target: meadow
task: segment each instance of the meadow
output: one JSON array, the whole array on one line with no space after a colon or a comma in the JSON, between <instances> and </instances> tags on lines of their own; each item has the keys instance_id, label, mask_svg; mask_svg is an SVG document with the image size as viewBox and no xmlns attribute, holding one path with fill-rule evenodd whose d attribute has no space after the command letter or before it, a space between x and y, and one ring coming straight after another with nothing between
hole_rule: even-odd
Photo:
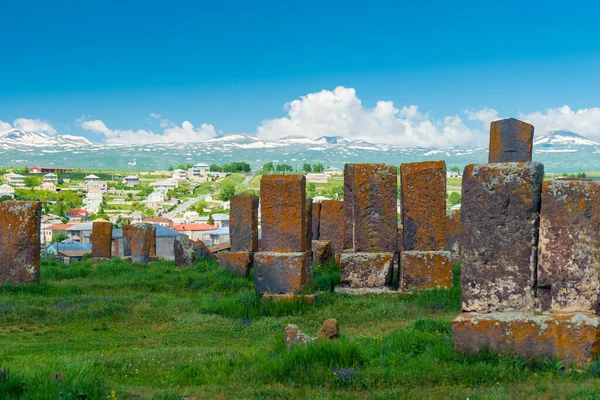
<instances>
[{"instance_id":1,"label":"meadow","mask_svg":"<svg viewBox=\"0 0 600 400\"><path fill-rule=\"evenodd\" d=\"M316 268L314 283L308 291L321 292L312 307L301 303L262 303L254 291L252 277L231 276L211 260L200 260L192 267L176 269L171 261L145 265L129 264L117 258L103 262L87 260L69 266L43 260L40 285L0 286L0 399L130 399L327 398L352 399L375 398L459 398L482 399L537 397L542 398L597 398L600 388L598 362L582 372L567 368L552 360L527 361L519 358L487 354L468 356L454 353L450 321L460 310L459 267L455 266L454 288L388 296L353 297L331 293L339 279L336 264ZM307 334L314 336L326 318L337 318L342 338L337 341L321 341L286 352L283 339L284 326L294 322Z\"/></svg>"}]
</instances>

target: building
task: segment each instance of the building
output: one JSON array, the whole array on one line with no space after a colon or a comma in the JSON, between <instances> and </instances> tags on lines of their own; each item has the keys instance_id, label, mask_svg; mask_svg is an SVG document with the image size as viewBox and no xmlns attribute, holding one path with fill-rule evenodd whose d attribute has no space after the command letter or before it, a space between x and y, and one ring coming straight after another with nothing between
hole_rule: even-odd
<instances>
[{"instance_id":1,"label":"building","mask_svg":"<svg viewBox=\"0 0 600 400\"><path fill-rule=\"evenodd\" d=\"M41 190L56 192L57 190L56 184L51 182L44 182L40 187Z\"/></svg>"},{"instance_id":2,"label":"building","mask_svg":"<svg viewBox=\"0 0 600 400\"><path fill-rule=\"evenodd\" d=\"M55 235L62 234L70 236L66 230L76 224L42 224L40 234L41 243L44 245L51 243L52 239Z\"/></svg>"},{"instance_id":3,"label":"building","mask_svg":"<svg viewBox=\"0 0 600 400\"><path fill-rule=\"evenodd\" d=\"M225 243L229 243L230 239L229 238L229 227L223 227L216 230L210 231L209 230L210 239L210 243L205 243L210 246L218 245L221 244Z\"/></svg>"},{"instance_id":4,"label":"building","mask_svg":"<svg viewBox=\"0 0 600 400\"><path fill-rule=\"evenodd\" d=\"M93 192L103 193L103 194L108 192L108 182L106 181L91 181L86 183L85 188L85 189L88 193Z\"/></svg>"},{"instance_id":5,"label":"building","mask_svg":"<svg viewBox=\"0 0 600 400\"><path fill-rule=\"evenodd\" d=\"M197 163L199 164L195 164L192 168L188 169L187 174L188 179L193 180L197 180L207 176L210 171L210 167L208 164L202 163Z\"/></svg>"},{"instance_id":6,"label":"building","mask_svg":"<svg viewBox=\"0 0 600 400\"><path fill-rule=\"evenodd\" d=\"M25 177L22 175L14 173L8 173L4 175L5 182L8 184L18 188L25 187L24 180Z\"/></svg>"},{"instance_id":7,"label":"building","mask_svg":"<svg viewBox=\"0 0 600 400\"><path fill-rule=\"evenodd\" d=\"M189 223L185 224L175 225L171 228L176 231L184 234L188 236L192 241L200 240L204 241L208 245L211 239L210 235L210 231L214 231L218 229L216 226L207 224Z\"/></svg>"},{"instance_id":8,"label":"building","mask_svg":"<svg viewBox=\"0 0 600 400\"><path fill-rule=\"evenodd\" d=\"M460 178L461 176L460 172L456 171L447 171L447 178Z\"/></svg>"},{"instance_id":9,"label":"building","mask_svg":"<svg viewBox=\"0 0 600 400\"><path fill-rule=\"evenodd\" d=\"M0 186L0 198L3 197L7 196L14 199L14 188L11 186L7 184L3 184L1 185Z\"/></svg>"},{"instance_id":10,"label":"building","mask_svg":"<svg viewBox=\"0 0 600 400\"><path fill-rule=\"evenodd\" d=\"M325 174L307 174L305 175L306 179L306 183L328 183L328 180L329 176Z\"/></svg>"},{"instance_id":11,"label":"building","mask_svg":"<svg viewBox=\"0 0 600 400\"><path fill-rule=\"evenodd\" d=\"M84 177L84 179L87 185L88 184L91 182L99 182L101 178L95 175L91 174Z\"/></svg>"},{"instance_id":12,"label":"building","mask_svg":"<svg viewBox=\"0 0 600 400\"><path fill-rule=\"evenodd\" d=\"M185 171L181 169L176 169L174 171L173 170L172 179L179 181L183 181L187 180L186 171Z\"/></svg>"},{"instance_id":13,"label":"building","mask_svg":"<svg viewBox=\"0 0 600 400\"><path fill-rule=\"evenodd\" d=\"M161 190L168 191L176 189L178 186L178 181L174 179L170 178L167 179L153 182L148 185L156 190Z\"/></svg>"},{"instance_id":14,"label":"building","mask_svg":"<svg viewBox=\"0 0 600 400\"><path fill-rule=\"evenodd\" d=\"M343 176L343 172L341 169L333 167L334 168L329 168L325 169L323 173L326 175L331 176L335 176L339 175Z\"/></svg>"},{"instance_id":15,"label":"building","mask_svg":"<svg viewBox=\"0 0 600 400\"><path fill-rule=\"evenodd\" d=\"M188 211L183 214L183 218L186 223L196 223L201 221L202 217L195 211Z\"/></svg>"},{"instance_id":16,"label":"building","mask_svg":"<svg viewBox=\"0 0 600 400\"><path fill-rule=\"evenodd\" d=\"M158 224L153 224L156 228L156 254L159 259L174 260L174 241L176 237L184 236L184 234ZM125 240L123 236L122 229L118 228L119 229L113 229L113 255L118 256L123 256L124 252Z\"/></svg>"},{"instance_id":17,"label":"building","mask_svg":"<svg viewBox=\"0 0 600 400\"><path fill-rule=\"evenodd\" d=\"M54 255L58 260L68 264L83 260L85 254L91 254L92 250L92 243L86 244L68 242L66 243L53 243L49 245L45 248L45 253L48 255Z\"/></svg>"},{"instance_id":18,"label":"building","mask_svg":"<svg viewBox=\"0 0 600 400\"><path fill-rule=\"evenodd\" d=\"M30 168L29 169L29 173L35 174L38 173L57 173L70 172L73 170L70 168L66 168L46 167L32 167Z\"/></svg>"},{"instance_id":19,"label":"building","mask_svg":"<svg viewBox=\"0 0 600 400\"><path fill-rule=\"evenodd\" d=\"M91 236L92 232L93 222L84 222L82 223L75 224L70 227L65 229L65 231L69 236L72 241L84 244L91 244Z\"/></svg>"},{"instance_id":20,"label":"building","mask_svg":"<svg viewBox=\"0 0 600 400\"><path fill-rule=\"evenodd\" d=\"M58 177L56 174L52 173L48 173L43 176L43 182L46 183L50 183L57 184L58 182Z\"/></svg>"},{"instance_id":21,"label":"building","mask_svg":"<svg viewBox=\"0 0 600 400\"><path fill-rule=\"evenodd\" d=\"M156 192L152 192L144 202L148 208L157 209L167 200L167 198L166 194L162 191L154 191Z\"/></svg>"},{"instance_id":22,"label":"building","mask_svg":"<svg viewBox=\"0 0 600 400\"><path fill-rule=\"evenodd\" d=\"M66 218L68 218L70 223L78 223L82 221L86 221L90 216L88 212L84 209L75 209L69 211L65 214Z\"/></svg>"},{"instance_id":23,"label":"building","mask_svg":"<svg viewBox=\"0 0 600 400\"><path fill-rule=\"evenodd\" d=\"M126 176L123 180L123 184L126 186L124 187L134 187L139 185L139 177L134 175L128 175L130 176Z\"/></svg>"},{"instance_id":24,"label":"building","mask_svg":"<svg viewBox=\"0 0 600 400\"><path fill-rule=\"evenodd\" d=\"M90 213L95 213L99 212L101 206L103 201L103 196L101 192L89 192L83 200L83 204L85 204L84 208Z\"/></svg>"},{"instance_id":25,"label":"building","mask_svg":"<svg viewBox=\"0 0 600 400\"><path fill-rule=\"evenodd\" d=\"M156 217L154 218L147 218L142 222L146 223L150 223L163 226L166 227L171 227L173 226L173 222L172 220L167 218Z\"/></svg>"},{"instance_id":26,"label":"building","mask_svg":"<svg viewBox=\"0 0 600 400\"><path fill-rule=\"evenodd\" d=\"M131 216L131 224L140 223L144 220L144 216L143 213L141 211L133 211L130 216Z\"/></svg>"},{"instance_id":27,"label":"building","mask_svg":"<svg viewBox=\"0 0 600 400\"><path fill-rule=\"evenodd\" d=\"M204 223L208 223L212 216L213 225L214 225L218 228L230 227L229 226L229 214L216 213L211 216L201 216L199 220L199 222Z\"/></svg>"}]
</instances>

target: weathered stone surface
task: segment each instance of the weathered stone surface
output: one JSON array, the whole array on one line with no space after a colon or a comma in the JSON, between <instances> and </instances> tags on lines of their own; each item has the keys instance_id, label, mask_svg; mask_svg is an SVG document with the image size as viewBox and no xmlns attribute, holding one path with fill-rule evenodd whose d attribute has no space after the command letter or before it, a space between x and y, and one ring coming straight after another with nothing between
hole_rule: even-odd
<instances>
[{"instance_id":1,"label":"weathered stone surface","mask_svg":"<svg viewBox=\"0 0 600 400\"><path fill-rule=\"evenodd\" d=\"M462 303L463 310L481 312L530 310L534 305L534 296L536 280L537 246L539 217L542 183L544 173L543 164L532 163L505 163L478 165L468 165L464 171L462 185L461 232L460 238Z\"/></svg>"},{"instance_id":2,"label":"weathered stone surface","mask_svg":"<svg viewBox=\"0 0 600 400\"><path fill-rule=\"evenodd\" d=\"M295 346L302 345L306 345L316 340L315 339L305 334L301 331L297 325L293 324L288 324L285 328L284 333L285 345L287 350L289 350Z\"/></svg>"},{"instance_id":3,"label":"weathered stone surface","mask_svg":"<svg viewBox=\"0 0 600 400\"><path fill-rule=\"evenodd\" d=\"M403 227L401 224L398 229L398 252L402 252L404 250L403 241Z\"/></svg>"},{"instance_id":4,"label":"weathered stone surface","mask_svg":"<svg viewBox=\"0 0 600 400\"><path fill-rule=\"evenodd\" d=\"M308 224L306 223L307 205L305 190L306 183L304 176L296 175L264 175L261 180L261 195L262 249L266 252L304 252L310 250L310 241L307 242L307 234L306 229Z\"/></svg>"},{"instance_id":5,"label":"weathered stone surface","mask_svg":"<svg viewBox=\"0 0 600 400\"><path fill-rule=\"evenodd\" d=\"M354 232L353 236L355 252L388 252L395 253L397 249L397 172L396 167L382 164L354 164L352 173L353 179L353 195L354 199L353 214Z\"/></svg>"},{"instance_id":6,"label":"weathered stone surface","mask_svg":"<svg viewBox=\"0 0 600 400\"><path fill-rule=\"evenodd\" d=\"M354 186L353 170L354 164L345 164L344 171L344 197L343 201L344 219L344 249L354 249L354 238L353 234L354 226L354 195L353 184Z\"/></svg>"},{"instance_id":7,"label":"weathered stone surface","mask_svg":"<svg viewBox=\"0 0 600 400\"><path fill-rule=\"evenodd\" d=\"M528 162L532 160L532 152L534 129L532 125L516 119L511 118L491 122L490 131L489 154L489 163L514 162Z\"/></svg>"},{"instance_id":8,"label":"weathered stone surface","mask_svg":"<svg viewBox=\"0 0 600 400\"><path fill-rule=\"evenodd\" d=\"M220 253L219 257L219 261L220 267L232 273L237 274L244 276L248 276L251 267L253 262L253 253L248 251L244 252L224 252Z\"/></svg>"},{"instance_id":9,"label":"weathered stone surface","mask_svg":"<svg viewBox=\"0 0 600 400\"><path fill-rule=\"evenodd\" d=\"M312 272L312 262L311 251L307 252L286 253L268 252L260 252L254 253L254 278L256 291L262 293L291 293L301 291L304 286L312 282L313 277Z\"/></svg>"},{"instance_id":10,"label":"weathered stone surface","mask_svg":"<svg viewBox=\"0 0 600 400\"><path fill-rule=\"evenodd\" d=\"M339 254L343 251L344 245L344 202L337 200L323 200L321 204L320 233L320 240L331 240L335 254Z\"/></svg>"},{"instance_id":11,"label":"weathered stone surface","mask_svg":"<svg viewBox=\"0 0 600 400\"><path fill-rule=\"evenodd\" d=\"M259 200L258 196L250 194L239 194L232 197L230 201L230 236L231 252L258 251L258 212Z\"/></svg>"},{"instance_id":12,"label":"weathered stone surface","mask_svg":"<svg viewBox=\"0 0 600 400\"><path fill-rule=\"evenodd\" d=\"M121 255L123 258L127 257L131 257L131 243L133 235L133 226L132 224L122 225L123 243L123 254Z\"/></svg>"},{"instance_id":13,"label":"weathered stone surface","mask_svg":"<svg viewBox=\"0 0 600 400\"><path fill-rule=\"evenodd\" d=\"M155 233L156 229L154 225L154 233L149 235L150 245L150 262L154 262L158 261L158 258L156 254L156 235Z\"/></svg>"},{"instance_id":14,"label":"weathered stone surface","mask_svg":"<svg viewBox=\"0 0 600 400\"><path fill-rule=\"evenodd\" d=\"M452 330L454 335L455 351L466 353L478 353L489 349L504 354L512 355L516 354L529 358L548 358L562 360L566 366L570 364L583 367L595 360L600 353L600 319L597 315L581 313L554 315L549 314L537 315L522 313L465 314L457 315L452 322Z\"/></svg>"},{"instance_id":15,"label":"weathered stone surface","mask_svg":"<svg viewBox=\"0 0 600 400\"><path fill-rule=\"evenodd\" d=\"M190 244L190 239L186 236L177 236L174 241L174 251L175 261L176 267L183 267L192 265L195 263L194 250Z\"/></svg>"},{"instance_id":16,"label":"weathered stone surface","mask_svg":"<svg viewBox=\"0 0 600 400\"><path fill-rule=\"evenodd\" d=\"M202 240L197 240L192 243L192 247L194 252L195 258L196 259L204 258L215 259L217 258L210 250Z\"/></svg>"},{"instance_id":17,"label":"weathered stone surface","mask_svg":"<svg viewBox=\"0 0 600 400\"><path fill-rule=\"evenodd\" d=\"M340 257L340 262L339 266L341 278L341 286L353 288L380 288L391 284L392 280L394 257L395 253L390 252L386 253L359 253L343 252Z\"/></svg>"},{"instance_id":18,"label":"weathered stone surface","mask_svg":"<svg viewBox=\"0 0 600 400\"><path fill-rule=\"evenodd\" d=\"M319 202L313 202L312 205L312 240L319 240L320 219L321 203Z\"/></svg>"},{"instance_id":19,"label":"weathered stone surface","mask_svg":"<svg viewBox=\"0 0 600 400\"><path fill-rule=\"evenodd\" d=\"M405 251L401 253L401 266L400 289L406 291L435 288L451 288L453 283L451 253L446 251Z\"/></svg>"},{"instance_id":20,"label":"weathered stone surface","mask_svg":"<svg viewBox=\"0 0 600 400\"><path fill-rule=\"evenodd\" d=\"M405 250L410 251L414 250L431 251L444 250L446 242L446 166L444 161L426 161L428 162L405 163L400 166L401 174L401 188L402 222L404 238L403 245Z\"/></svg>"},{"instance_id":21,"label":"weathered stone surface","mask_svg":"<svg viewBox=\"0 0 600 400\"><path fill-rule=\"evenodd\" d=\"M40 240L41 206L40 202L5 201L0 203L0 283L10 283L14 284L39 282L40 266Z\"/></svg>"},{"instance_id":22,"label":"weathered stone surface","mask_svg":"<svg viewBox=\"0 0 600 400\"><path fill-rule=\"evenodd\" d=\"M543 187L539 237L538 262L538 288L542 309L565 313L574 312L600 312L600 185L596 182L584 180L555 180L544 182ZM548 296L544 296L544 291L549 291Z\"/></svg>"},{"instance_id":23,"label":"weathered stone surface","mask_svg":"<svg viewBox=\"0 0 600 400\"><path fill-rule=\"evenodd\" d=\"M132 262L137 263L143 263L145 264L150 262L151 252L151 247L154 239L155 244L156 229L154 225L145 223L138 224L127 225L131 231L131 254Z\"/></svg>"},{"instance_id":24,"label":"weathered stone surface","mask_svg":"<svg viewBox=\"0 0 600 400\"><path fill-rule=\"evenodd\" d=\"M339 328L338 323L336 319L328 319L324 321L324 322L321 328L317 334L317 338L320 338L330 340L339 339L340 335L339 334Z\"/></svg>"},{"instance_id":25,"label":"weathered stone surface","mask_svg":"<svg viewBox=\"0 0 600 400\"><path fill-rule=\"evenodd\" d=\"M305 220L305 233L306 237L305 240L308 247L305 251L312 251L312 208L313 204L312 199L306 199Z\"/></svg>"},{"instance_id":26,"label":"weathered stone surface","mask_svg":"<svg viewBox=\"0 0 600 400\"><path fill-rule=\"evenodd\" d=\"M446 215L446 250L451 252L453 261L458 261L460 257L460 209L456 210L449 210Z\"/></svg>"},{"instance_id":27,"label":"weathered stone surface","mask_svg":"<svg viewBox=\"0 0 600 400\"><path fill-rule=\"evenodd\" d=\"M325 265L334 262L334 253L332 243L330 240L312 240L312 246L313 266L320 265Z\"/></svg>"},{"instance_id":28,"label":"weathered stone surface","mask_svg":"<svg viewBox=\"0 0 600 400\"><path fill-rule=\"evenodd\" d=\"M92 227L92 258L111 258L112 254L112 223L107 221L106 222L100 221L94 221Z\"/></svg>"}]
</instances>

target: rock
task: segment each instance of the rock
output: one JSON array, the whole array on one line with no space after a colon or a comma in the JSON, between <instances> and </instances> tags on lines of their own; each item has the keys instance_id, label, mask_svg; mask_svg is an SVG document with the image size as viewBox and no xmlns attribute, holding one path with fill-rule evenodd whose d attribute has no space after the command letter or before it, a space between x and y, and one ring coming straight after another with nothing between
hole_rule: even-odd
<instances>
[{"instance_id":1,"label":"rock","mask_svg":"<svg viewBox=\"0 0 600 400\"><path fill-rule=\"evenodd\" d=\"M195 258L195 259L206 258L216 260L216 257L210 250L202 240L198 240L193 242L192 247L194 252Z\"/></svg>"},{"instance_id":2,"label":"rock","mask_svg":"<svg viewBox=\"0 0 600 400\"><path fill-rule=\"evenodd\" d=\"M295 253L258 252L254 254L254 279L256 291L260 293L290 293L302 291L303 287L312 282L313 277L312 270L312 252Z\"/></svg>"},{"instance_id":3,"label":"rock","mask_svg":"<svg viewBox=\"0 0 600 400\"><path fill-rule=\"evenodd\" d=\"M444 161L428 161L426 162L405 163L400 166L401 174L401 193L403 238L403 249L409 251L439 251L445 249L446 241L446 166Z\"/></svg>"},{"instance_id":4,"label":"rock","mask_svg":"<svg viewBox=\"0 0 600 400\"><path fill-rule=\"evenodd\" d=\"M248 251L244 252L223 252L219 254L219 261L220 267L232 273L244 276L248 276L253 263L253 253Z\"/></svg>"},{"instance_id":5,"label":"rock","mask_svg":"<svg viewBox=\"0 0 600 400\"><path fill-rule=\"evenodd\" d=\"M113 227L111 222L105 221L94 221L92 227L92 234L91 238L92 244L92 258L111 258L112 254L112 233Z\"/></svg>"},{"instance_id":6,"label":"rock","mask_svg":"<svg viewBox=\"0 0 600 400\"><path fill-rule=\"evenodd\" d=\"M177 236L174 241L174 254L176 267L184 267L193 265L195 262L194 251L190 244L190 239L186 236Z\"/></svg>"},{"instance_id":7,"label":"rock","mask_svg":"<svg viewBox=\"0 0 600 400\"><path fill-rule=\"evenodd\" d=\"M394 253L361 253L345 252L341 254L339 266L341 278L341 286L353 288L380 288L391 284L392 280L394 257Z\"/></svg>"},{"instance_id":8,"label":"rock","mask_svg":"<svg viewBox=\"0 0 600 400\"><path fill-rule=\"evenodd\" d=\"M40 242L41 202L5 201L0 203L0 284L5 283L17 284L22 283L39 283L40 271Z\"/></svg>"},{"instance_id":9,"label":"rock","mask_svg":"<svg viewBox=\"0 0 600 400\"><path fill-rule=\"evenodd\" d=\"M123 236L129 238L130 244L132 262L146 264L150 262L151 250L154 244L155 249L156 238L156 229L154 225L146 223L142 223L138 224L131 224L123 226Z\"/></svg>"},{"instance_id":10,"label":"rock","mask_svg":"<svg viewBox=\"0 0 600 400\"><path fill-rule=\"evenodd\" d=\"M405 251L401 253L400 289L404 291L409 291L421 289L442 288L451 288L453 283L451 253L444 251Z\"/></svg>"},{"instance_id":11,"label":"rock","mask_svg":"<svg viewBox=\"0 0 600 400\"><path fill-rule=\"evenodd\" d=\"M532 159L532 153L534 130L532 125L516 119L511 118L491 122L490 130L489 155L488 163L517 162L530 162Z\"/></svg>"},{"instance_id":12,"label":"rock","mask_svg":"<svg viewBox=\"0 0 600 400\"><path fill-rule=\"evenodd\" d=\"M324 265L329 264L334 262L334 252L331 240L312 240L312 248L313 266L320 265Z\"/></svg>"},{"instance_id":13,"label":"rock","mask_svg":"<svg viewBox=\"0 0 600 400\"><path fill-rule=\"evenodd\" d=\"M49 380L55 380L53 381L59 382L63 381L66 376L66 373L62 371L58 371L58 372L51 373L47 378Z\"/></svg>"},{"instance_id":14,"label":"rock","mask_svg":"<svg viewBox=\"0 0 600 400\"><path fill-rule=\"evenodd\" d=\"M336 319L326 319L323 324L317 335L317 338L321 338L330 340L339 339L339 330L338 323Z\"/></svg>"},{"instance_id":15,"label":"rock","mask_svg":"<svg viewBox=\"0 0 600 400\"><path fill-rule=\"evenodd\" d=\"M319 240L329 240L332 244L334 254L341 254L344 244L344 202L337 200L324 200L321 202L320 233Z\"/></svg>"},{"instance_id":16,"label":"rock","mask_svg":"<svg viewBox=\"0 0 600 400\"><path fill-rule=\"evenodd\" d=\"M315 339L305 334L301 331L297 325L293 324L288 324L286 327L284 332L286 349L289 350L295 346L302 345L306 345L316 340Z\"/></svg>"},{"instance_id":17,"label":"rock","mask_svg":"<svg viewBox=\"0 0 600 400\"><path fill-rule=\"evenodd\" d=\"M258 212L259 200L258 196L250 194L239 194L232 197L230 201L230 243L232 252L253 252L258 251Z\"/></svg>"}]
</instances>

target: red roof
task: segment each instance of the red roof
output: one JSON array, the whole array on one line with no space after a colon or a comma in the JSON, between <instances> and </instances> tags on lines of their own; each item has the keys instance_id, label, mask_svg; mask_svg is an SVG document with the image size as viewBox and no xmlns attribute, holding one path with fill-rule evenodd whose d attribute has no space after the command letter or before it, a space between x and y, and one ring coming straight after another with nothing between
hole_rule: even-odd
<instances>
[{"instance_id":1,"label":"red roof","mask_svg":"<svg viewBox=\"0 0 600 400\"><path fill-rule=\"evenodd\" d=\"M57 230L64 230L71 227L75 225L76 224L54 224L56 225L51 225L43 229L52 231Z\"/></svg>"},{"instance_id":2,"label":"red roof","mask_svg":"<svg viewBox=\"0 0 600 400\"><path fill-rule=\"evenodd\" d=\"M87 214L87 211L83 209L73 209L75 210L71 210L67 212L65 213L67 214L80 214L84 215Z\"/></svg>"},{"instance_id":3,"label":"red roof","mask_svg":"<svg viewBox=\"0 0 600 400\"><path fill-rule=\"evenodd\" d=\"M147 218L142 222L159 223L170 223L174 222L170 219L166 218L155 217L157 218Z\"/></svg>"},{"instance_id":4,"label":"red roof","mask_svg":"<svg viewBox=\"0 0 600 400\"><path fill-rule=\"evenodd\" d=\"M178 231L207 231L219 229L217 227L209 224L180 224L178 225L174 225L171 229Z\"/></svg>"}]
</instances>

